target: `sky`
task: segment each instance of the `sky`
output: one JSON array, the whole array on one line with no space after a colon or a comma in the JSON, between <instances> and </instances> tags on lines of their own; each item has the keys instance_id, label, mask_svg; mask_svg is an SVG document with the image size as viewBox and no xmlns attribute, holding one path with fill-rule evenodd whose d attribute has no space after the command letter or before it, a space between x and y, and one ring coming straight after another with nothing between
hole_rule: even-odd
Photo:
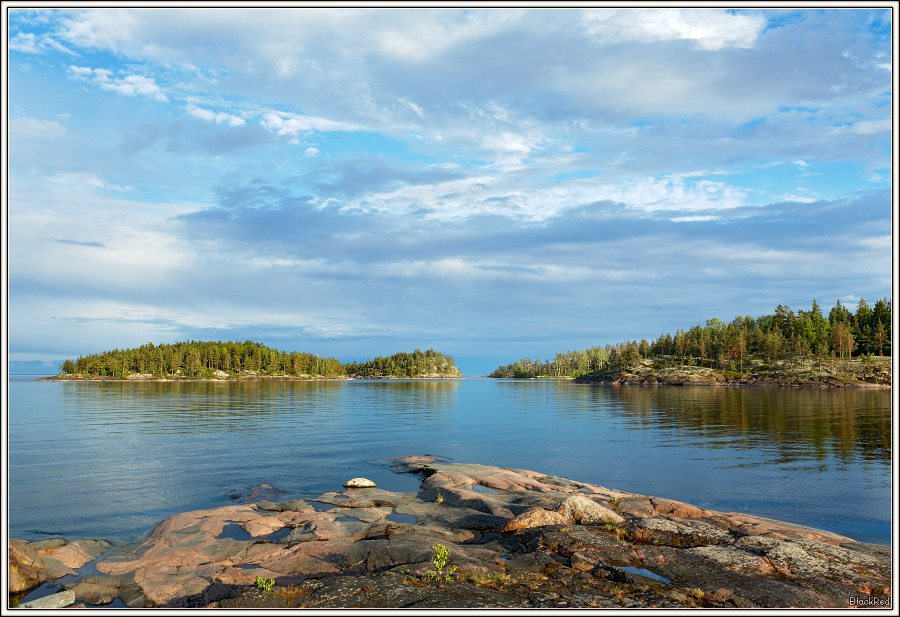
<instances>
[{"instance_id":1,"label":"sky","mask_svg":"<svg viewBox=\"0 0 900 617\"><path fill-rule=\"evenodd\" d=\"M254 340L285 351L304 351L351 361L428 348L452 355L465 375L478 375L521 358L552 358L556 352L647 338L718 319L771 314L779 303L797 310L892 298L892 122L895 117L891 10L754 8L316 8L282 5L271 8L28 8L6 5L5 220L7 352L10 365L38 362L55 369L59 361L109 349L192 340Z\"/></svg>"}]
</instances>

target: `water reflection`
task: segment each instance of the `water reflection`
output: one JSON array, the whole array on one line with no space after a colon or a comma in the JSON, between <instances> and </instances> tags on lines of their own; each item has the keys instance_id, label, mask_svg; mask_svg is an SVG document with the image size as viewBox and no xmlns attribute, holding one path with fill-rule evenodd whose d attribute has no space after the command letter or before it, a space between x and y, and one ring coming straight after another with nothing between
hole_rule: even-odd
<instances>
[{"instance_id":1,"label":"water reflection","mask_svg":"<svg viewBox=\"0 0 900 617\"><path fill-rule=\"evenodd\" d=\"M69 389L63 401L64 412L73 414L108 433L123 432L176 433L195 430L214 433L241 430L282 430L286 428L304 429L342 422L347 408L363 411L357 419L364 423L387 413L402 423L404 416L410 416L411 423L426 419L435 420L452 410L457 381L409 381L397 382L372 380L349 383L335 382L150 382L133 383L111 382L58 384Z\"/></svg>"},{"instance_id":2,"label":"water reflection","mask_svg":"<svg viewBox=\"0 0 900 617\"><path fill-rule=\"evenodd\" d=\"M729 387L615 387L549 382L502 380L497 385L519 414L552 410L560 418L593 418L602 423L625 420L623 430L651 430L660 436L660 445L671 439L711 449L768 450L777 453L771 461L782 463L812 459L821 460L831 456L848 463L858 459L889 464L891 459L890 391L869 389L747 388Z\"/></svg>"},{"instance_id":3,"label":"water reflection","mask_svg":"<svg viewBox=\"0 0 900 617\"><path fill-rule=\"evenodd\" d=\"M845 463L858 459L875 462L891 463L891 426L889 393L883 391L768 388L684 387L646 387L610 388L589 386L578 389L573 396L591 402L601 414L607 412L611 405L617 408L617 413L628 419L630 427L666 431L713 450L722 448L752 450L764 448L775 453L771 462L784 463L811 459L822 460L832 456Z\"/></svg>"},{"instance_id":4,"label":"water reflection","mask_svg":"<svg viewBox=\"0 0 900 617\"><path fill-rule=\"evenodd\" d=\"M869 541L890 542L891 427L889 391L686 387L601 387L559 382L468 380L442 381L87 383L10 382L9 400L9 516L11 536L29 539L48 533L70 537L132 539L172 513L227 504L230 489L267 483L288 490L282 499L315 498L323 492L338 490L348 478L366 476L386 490L416 491L417 478L393 473L387 459L408 454L431 454L452 460L538 471L624 490L679 499L719 510L743 511L829 529Z\"/></svg>"}]
</instances>

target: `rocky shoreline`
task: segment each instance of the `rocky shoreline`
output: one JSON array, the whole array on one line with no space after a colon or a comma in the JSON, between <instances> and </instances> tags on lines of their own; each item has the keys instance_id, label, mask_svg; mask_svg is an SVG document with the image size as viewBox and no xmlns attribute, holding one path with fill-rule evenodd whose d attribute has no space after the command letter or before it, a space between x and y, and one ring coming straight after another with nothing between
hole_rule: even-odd
<instances>
[{"instance_id":1,"label":"rocky shoreline","mask_svg":"<svg viewBox=\"0 0 900 617\"><path fill-rule=\"evenodd\" d=\"M743 514L718 512L667 499L634 494L530 471L451 462L416 456L394 459L395 471L421 475L420 490L400 493L373 488L351 488L325 493L316 499L275 502L248 495L245 503L173 515L136 543L95 540L9 541L9 561L11 605L30 589L51 585L56 593L40 600L45 607L100 606L190 608L682 608L686 607L753 608L891 607L892 548L859 542L834 533Z\"/></svg>"},{"instance_id":2,"label":"rocky shoreline","mask_svg":"<svg viewBox=\"0 0 900 617\"><path fill-rule=\"evenodd\" d=\"M889 358L881 358L867 365L857 361L834 361L835 365L841 370L837 373L824 369L816 370L808 365L801 368L780 368L768 370L757 369L745 372L729 372L694 365L674 366L660 366L652 361L646 360L624 369L606 370L574 378L574 383L589 383L606 385L723 386L790 387L819 388L871 388L890 389L892 372Z\"/></svg>"},{"instance_id":3,"label":"rocky shoreline","mask_svg":"<svg viewBox=\"0 0 900 617\"><path fill-rule=\"evenodd\" d=\"M131 375L127 378L109 377L105 376L89 377L78 375L55 375L36 379L36 381L94 382L235 382L303 382L326 381L354 381L362 378L348 377L301 377L286 375L255 375L230 377L228 376L208 378L201 378L177 376L159 377L148 375ZM389 376L377 378L364 378L374 380L390 380L405 381L428 380L462 380L464 377L454 376L437 376L409 377L403 377Z\"/></svg>"}]
</instances>

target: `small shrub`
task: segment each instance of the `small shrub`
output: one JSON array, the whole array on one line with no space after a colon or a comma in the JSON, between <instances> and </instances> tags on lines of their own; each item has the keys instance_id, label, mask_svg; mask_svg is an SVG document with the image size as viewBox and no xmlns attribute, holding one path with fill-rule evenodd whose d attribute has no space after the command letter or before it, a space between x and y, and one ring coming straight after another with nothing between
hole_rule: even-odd
<instances>
[{"instance_id":1,"label":"small shrub","mask_svg":"<svg viewBox=\"0 0 900 617\"><path fill-rule=\"evenodd\" d=\"M435 568L437 577L440 577L449 557L449 550L445 545L439 544L432 547L433 553L433 557L432 561Z\"/></svg>"},{"instance_id":2,"label":"small shrub","mask_svg":"<svg viewBox=\"0 0 900 617\"><path fill-rule=\"evenodd\" d=\"M262 590L265 593L269 593L271 590L275 582L274 579L267 579L256 575L256 582L257 588Z\"/></svg>"}]
</instances>

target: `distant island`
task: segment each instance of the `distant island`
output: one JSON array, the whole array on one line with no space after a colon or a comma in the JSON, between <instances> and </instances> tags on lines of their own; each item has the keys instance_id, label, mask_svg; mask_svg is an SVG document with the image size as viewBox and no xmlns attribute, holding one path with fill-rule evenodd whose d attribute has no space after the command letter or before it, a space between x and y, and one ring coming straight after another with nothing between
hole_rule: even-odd
<instances>
[{"instance_id":1,"label":"distant island","mask_svg":"<svg viewBox=\"0 0 900 617\"><path fill-rule=\"evenodd\" d=\"M499 367L488 376L495 378L542 379L570 379L584 383L681 385L685 384L758 385L846 387L891 387L891 300L881 299L871 309L863 298L853 313L838 301L826 318L814 299L810 311L801 310L796 314L787 306L779 305L773 314L756 318L738 316L729 323L709 318L705 326L697 325L687 330L661 334L654 342L642 340L557 353L553 360L524 359Z\"/></svg>"},{"instance_id":2,"label":"distant island","mask_svg":"<svg viewBox=\"0 0 900 617\"><path fill-rule=\"evenodd\" d=\"M64 361L59 367L59 374L41 380L61 381L152 380L237 380L250 381L338 379L458 379L462 376L452 357L430 349L424 352L417 349L411 353L402 352L361 362L342 363L332 357L321 357L311 353L281 351L256 342L191 341L156 345L149 343L138 348L107 351Z\"/></svg>"}]
</instances>

